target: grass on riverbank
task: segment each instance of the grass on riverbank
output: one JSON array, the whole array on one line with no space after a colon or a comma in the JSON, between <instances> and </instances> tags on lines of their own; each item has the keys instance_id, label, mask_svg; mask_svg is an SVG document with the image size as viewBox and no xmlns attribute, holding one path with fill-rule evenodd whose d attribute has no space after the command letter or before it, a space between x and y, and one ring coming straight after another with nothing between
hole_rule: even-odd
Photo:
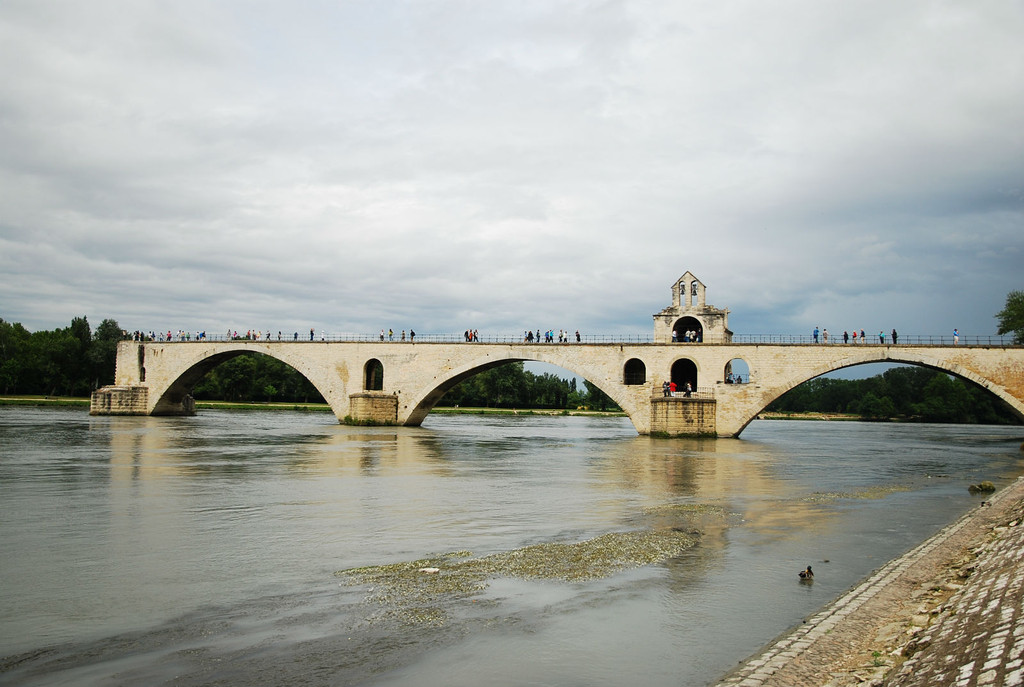
<instances>
[{"instance_id":1,"label":"grass on riverbank","mask_svg":"<svg viewBox=\"0 0 1024 687\"><path fill-rule=\"evenodd\" d=\"M603 411L580 409L520 409L473 407L442 407L436 406L429 412L438 414L461 415L511 415L528 416L532 415L539 416L587 416L610 417L625 417L626 413L622 411Z\"/></svg>"},{"instance_id":2,"label":"grass on riverbank","mask_svg":"<svg viewBox=\"0 0 1024 687\"><path fill-rule=\"evenodd\" d=\"M90 402L90 398L34 395L27 396L8 396L0 397L0 406L89 406Z\"/></svg>"},{"instance_id":3,"label":"grass on riverbank","mask_svg":"<svg viewBox=\"0 0 1024 687\"><path fill-rule=\"evenodd\" d=\"M602 416L617 417L627 415L621 411L605 411L554 409L519 409L472 407L434 407L430 413L458 415L485 415ZM196 409L244 410L286 410L316 412L333 412L327 403L271 402L235 402L203 400L196 402ZM90 406L90 398L35 395L12 396L0 396L0 406Z\"/></svg>"}]
</instances>

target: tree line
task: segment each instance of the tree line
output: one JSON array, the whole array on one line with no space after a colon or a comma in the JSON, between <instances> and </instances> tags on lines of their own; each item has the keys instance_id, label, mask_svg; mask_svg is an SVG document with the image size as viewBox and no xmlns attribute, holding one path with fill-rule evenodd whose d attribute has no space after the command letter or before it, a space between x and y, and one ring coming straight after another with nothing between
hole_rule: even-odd
<instances>
[{"instance_id":1,"label":"tree line","mask_svg":"<svg viewBox=\"0 0 1024 687\"><path fill-rule=\"evenodd\" d=\"M857 414L868 420L900 419L906 421L956 423L1016 424L1020 421L997 397L978 386L933 369L920 367L897 367L870 378L855 380L816 378L793 388L770 404L765 410L776 412L812 412Z\"/></svg>"},{"instance_id":2,"label":"tree line","mask_svg":"<svg viewBox=\"0 0 1024 687\"><path fill-rule=\"evenodd\" d=\"M0 319L0 389L6 394L86 396L100 386L113 383L114 377L117 342L125 336L116 321L105 318L93 333L86 317L75 317L68 327L30 332L19 323L12 324Z\"/></svg>"},{"instance_id":3,"label":"tree line","mask_svg":"<svg viewBox=\"0 0 1024 687\"><path fill-rule=\"evenodd\" d=\"M569 409L586 408L604 411L619 410L618 406L602 391L588 381L584 381L584 389L578 389L575 377L567 380L548 373L538 375L526 370L522 362L512 362L481 372L457 384L445 394L437 405L443 407L470 407L524 409ZM272 357L260 354L248 354L226 361L209 372L194 388L192 394L197 400L220 400L236 402L288 402L321 403L325 400L307 379L289 366Z\"/></svg>"},{"instance_id":4,"label":"tree line","mask_svg":"<svg viewBox=\"0 0 1024 687\"><path fill-rule=\"evenodd\" d=\"M437 405L444 407L465 407L553 409L578 409L583 408L602 411L617 411L621 409L603 391L585 379L583 388L579 389L575 378L564 379L550 373L535 374L525 368L523 362L513 362L489 369L464 380L448 391Z\"/></svg>"}]
</instances>

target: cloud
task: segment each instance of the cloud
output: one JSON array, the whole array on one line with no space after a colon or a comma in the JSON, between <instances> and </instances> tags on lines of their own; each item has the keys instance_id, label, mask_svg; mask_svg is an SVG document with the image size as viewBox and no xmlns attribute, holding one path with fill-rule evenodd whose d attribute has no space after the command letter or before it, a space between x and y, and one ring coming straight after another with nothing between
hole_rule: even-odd
<instances>
[{"instance_id":1,"label":"cloud","mask_svg":"<svg viewBox=\"0 0 1024 687\"><path fill-rule=\"evenodd\" d=\"M739 333L802 333L815 326L903 327L908 333L945 332L954 319L965 332L991 332L1007 291L1021 287L1024 144L1021 135L1024 10L1012 3L785 3L526 2L501 5L448 1L351 3L99 2L7 2L0 11L0 317L36 328L63 326L74 316L113 317L128 329L309 329L371 333L388 326L442 333L473 327L496 333L563 327L594 333L648 334L675 278L690 269L709 286L709 302L732 309L731 327Z\"/></svg>"}]
</instances>

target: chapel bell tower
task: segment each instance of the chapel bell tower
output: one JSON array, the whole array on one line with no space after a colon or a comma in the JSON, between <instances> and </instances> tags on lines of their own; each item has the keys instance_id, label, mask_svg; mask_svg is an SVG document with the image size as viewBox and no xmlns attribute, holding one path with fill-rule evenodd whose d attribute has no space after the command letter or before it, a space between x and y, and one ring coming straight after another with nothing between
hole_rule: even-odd
<instances>
[{"instance_id":1,"label":"chapel bell tower","mask_svg":"<svg viewBox=\"0 0 1024 687\"><path fill-rule=\"evenodd\" d=\"M672 305L654 315L654 343L731 343L733 332L728 329L728 309L719 309L706 304L706 286L688 271L672 285Z\"/></svg>"}]
</instances>

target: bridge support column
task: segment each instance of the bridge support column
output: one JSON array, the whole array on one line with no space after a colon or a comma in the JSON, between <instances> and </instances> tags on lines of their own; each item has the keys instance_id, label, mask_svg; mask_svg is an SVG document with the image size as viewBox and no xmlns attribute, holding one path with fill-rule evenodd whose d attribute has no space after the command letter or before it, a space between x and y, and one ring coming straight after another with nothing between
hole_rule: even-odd
<instances>
[{"instance_id":1,"label":"bridge support column","mask_svg":"<svg viewBox=\"0 0 1024 687\"><path fill-rule=\"evenodd\" d=\"M103 387L92 392L90 402L90 415L148 415L148 386L118 386L112 385Z\"/></svg>"},{"instance_id":2,"label":"bridge support column","mask_svg":"<svg viewBox=\"0 0 1024 687\"><path fill-rule=\"evenodd\" d=\"M354 424L374 424L393 425L398 423L398 400L397 395L366 392L349 395L349 417L342 419L350 421Z\"/></svg>"},{"instance_id":3,"label":"bridge support column","mask_svg":"<svg viewBox=\"0 0 1024 687\"><path fill-rule=\"evenodd\" d=\"M717 404L715 398L671 397L653 397L651 401L651 436L717 436L716 427Z\"/></svg>"}]
</instances>

